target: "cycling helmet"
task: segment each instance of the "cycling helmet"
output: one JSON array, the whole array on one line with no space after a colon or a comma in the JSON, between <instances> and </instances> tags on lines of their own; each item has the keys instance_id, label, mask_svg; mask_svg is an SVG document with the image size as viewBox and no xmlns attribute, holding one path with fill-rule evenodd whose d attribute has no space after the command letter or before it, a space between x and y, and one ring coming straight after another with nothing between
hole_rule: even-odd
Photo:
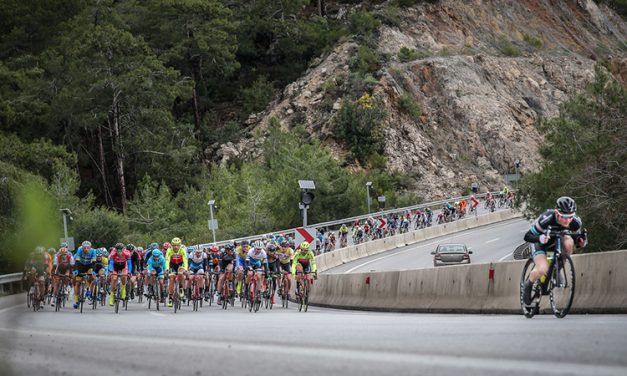
<instances>
[{"instance_id":1,"label":"cycling helmet","mask_svg":"<svg viewBox=\"0 0 627 376\"><path fill-rule=\"evenodd\" d=\"M300 249L304 251L309 251L310 249L310 243L305 241L300 244Z\"/></svg>"},{"instance_id":2,"label":"cycling helmet","mask_svg":"<svg viewBox=\"0 0 627 376\"><path fill-rule=\"evenodd\" d=\"M126 247L126 249L130 251L134 251L135 250L135 246L133 244L129 243Z\"/></svg>"},{"instance_id":3,"label":"cycling helmet","mask_svg":"<svg viewBox=\"0 0 627 376\"><path fill-rule=\"evenodd\" d=\"M158 243L154 242L150 244L150 249L153 250L157 250L159 247Z\"/></svg>"},{"instance_id":4,"label":"cycling helmet","mask_svg":"<svg viewBox=\"0 0 627 376\"><path fill-rule=\"evenodd\" d=\"M68 246L69 245L65 242L63 242L60 244L60 248L67 248Z\"/></svg>"},{"instance_id":5,"label":"cycling helmet","mask_svg":"<svg viewBox=\"0 0 627 376\"><path fill-rule=\"evenodd\" d=\"M267 252L272 252L276 251L277 247L272 243L268 244L267 244L265 248Z\"/></svg>"},{"instance_id":6,"label":"cycling helmet","mask_svg":"<svg viewBox=\"0 0 627 376\"><path fill-rule=\"evenodd\" d=\"M137 247L136 249L139 253L143 253L144 252L144 248L142 247Z\"/></svg>"},{"instance_id":7,"label":"cycling helmet","mask_svg":"<svg viewBox=\"0 0 627 376\"><path fill-rule=\"evenodd\" d=\"M160 250L156 249L152 251L152 256L153 258L158 259L162 257L163 255L163 254Z\"/></svg>"},{"instance_id":8,"label":"cycling helmet","mask_svg":"<svg viewBox=\"0 0 627 376\"><path fill-rule=\"evenodd\" d=\"M170 243L166 242L164 243L162 248L164 249L168 249L172 247L171 246Z\"/></svg>"},{"instance_id":9,"label":"cycling helmet","mask_svg":"<svg viewBox=\"0 0 627 376\"><path fill-rule=\"evenodd\" d=\"M244 240L241 242L241 246L246 246L250 245L249 241L248 240Z\"/></svg>"},{"instance_id":10,"label":"cycling helmet","mask_svg":"<svg viewBox=\"0 0 627 376\"><path fill-rule=\"evenodd\" d=\"M91 242L86 240L87 241L82 242L82 247L86 247L91 248L92 245Z\"/></svg>"},{"instance_id":11,"label":"cycling helmet","mask_svg":"<svg viewBox=\"0 0 627 376\"><path fill-rule=\"evenodd\" d=\"M109 250L109 253L117 251L116 250L116 248L115 247L111 247Z\"/></svg>"},{"instance_id":12,"label":"cycling helmet","mask_svg":"<svg viewBox=\"0 0 627 376\"><path fill-rule=\"evenodd\" d=\"M181 245L182 243L181 239L177 237L176 237L174 238L173 238L171 242L173 246L174 245Z\"/></svg>"},{"instance_id":13,"label":"cycling helmet","mask_svg":"<svg viewBox=\"0 0 627 376\"><path fill-rule=\"evenodd\" d=\"M264 245L262 241L258 240L253 243L253 247L257 249L263 249L264 247Z\"/></svg>"},{"instance_id":14,"label":"cycling helmet","mask_svg":"<svg viewBox=\"0 0 627 376\"><path fill-rule=\"evenodd\" d=\"M115 248L116 251L123 251L124 249L124 244L122 243L116 243Z\"/></svg>"},{"instance_id":15,"label":"cycling helmet","mask_svg":"<svg viewBox=\"0 0 627 376\"><path fill-rule=\"evenodd\" d=\"M226 244L224 247L225 251L232 252L234 250L234 246L230 244Z\"/></svg>"},{"instance_id":16,"label":"cycling helmet","mask_svg":"<svg viewBox=\"0 0 627 376\"><path fill-rule=\"evenodd\" d=\"M188 253L190 253L194 251L196 249L192 246L188 246L187 249ZM198 249L199 251L201 250L199 249Z\"/></svg>"},{"instance_id":17,"label":"cycling helmet","mask_svg":"<svg viewBox=\"0 0 627 376\"><path fill-rule=\"evenodd\" d=\"M556 208L560 214L574 214L576 210L576 205L575 201L571 198L566 196L561 196L563 197L558 198L556 204Z\"/></svg>"},{"instance_id":18,"label":"cycling helmet","mask_svg":"<svg viewBox=\"0 0 627 376\"><path fill-rule=\"evenodd\" d=\"M56 252L55 248L52 247L48 249L49 254L50 253L54 253Z\"/></svg>"},{"instance_id":19,"label":"cycling helmet","mask_svg":"<svg viewBox=\"0 0 627 376\"><path fill-rule=\"evenodd\" d=\"M38 253L43 253L45 252L45 248L42 246L37 246L35 250Z\"/></svg>"}]
</instances>

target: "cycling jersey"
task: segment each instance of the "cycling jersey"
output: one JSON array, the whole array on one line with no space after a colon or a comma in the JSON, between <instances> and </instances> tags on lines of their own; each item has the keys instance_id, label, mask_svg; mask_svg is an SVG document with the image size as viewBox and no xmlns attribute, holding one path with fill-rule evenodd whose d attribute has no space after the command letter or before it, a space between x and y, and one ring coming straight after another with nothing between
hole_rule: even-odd
<instances>
[{"instance_id":1,"label":"cycling jersey","mask_svg":"<svg viewBox=\"0 0 627 376\"><path fill-rule=\"evenodd\" d=\"M120 272L132 270L132 264L131 255L128 250L124 249L123 252L118 252L114 249L109 255L109 272Z\"/></svg>"},{"instance_id":2,"label":"cycling jersey","mask_svg":"<svg viewBox=\"0 0 627 376\"><path fill-rule=\"evenodd\" d=\"M75 263L79 263L84 265L88 265L92 264L96 262L96 256L97 258L96 250L92 248L88 251L90 252L85 253L83 248L82 246L78 248L78 250L74 256L75 262Z\"/></svg>"},{"instance_id":3,"label":"cycling jersey","mask_svg":"<svg viewBox=\"0 0 627 376\"><path fill-rule=\"evenodd\" d=\"M548 242L545 245L539 242L540 235L545 234L549 228L560 230L569 230L575 233L572 238L584 237L584 235L580 233L582 229L582 221L579 217L575 215L567 228L562 226L558 221L556 217L556 211L552 209L549 209L539 216L537 220L532 225L529 231L525 234L524 239L526 241L532 243L532 258L539 254L546 254L546 250L549 245L553 244L555 237L551 236Z\"/></svg>"},{"instance_id":4,"label":"cycling jersey","mask_svg":"<svg viewBox=\"0 0 627 376\"><path fill-rule=\"evenodd\" d=\"M345 234L348 233L348 229L347 226L344 225L340 227L339 231L341 234Z\"/></svg>"},{"instance_id":5,"label":"cycling jersey","mask_svg":"<svg viewBox=\"0 0 627 376\"><path fill-rule=\"evenodd\" d=\"M222 272L226 271L227 266L232 263L238 257L233 253L228 253L224 251L220 253L220 259L219 263L220 271Z\"/></svg>"},{"instance_id":6,"label":"cycling jersey","mask_svg":"<svg viewBox=\"0 0 627 376\"><path fill-rule=\"evenodd\" d=\"M315 261L315 255L310 251L304 252L300 250L295 253L292 264L292 274L296 275L296 266L299 262L304 268L310 265L311 271L315 273L317 269Z\"/></svg>"},{"instance_id":7,"label":"cycling jersey","mask_svg":"<svg viewBox=\"0 0 627 376\"><path fill-rule=\"evenodd\" d=\"M99 273L99 271L104 269L104 272L105 276L108 275L108 258L103 256L101 256L101 260L100 261L96 260L96 263L94 267L94 273Z\"/></svg>"},{"instance_id":8,"label":"cycling jersey","mask_svg":"<svg viewBox=\"0 0 627 376\"><path fill-rule=\"evenodd\" d=\"M166 261L164 257L160 256L159 260L155 261L153 257L151 257L146 261L148 272L151 273L155 271L158 276L163 276L164 272L166 268Z\"/></svg>"},{"instance_id":9,"label":"cycling jersey","mask_svg":"<svg viewBox=\"0 0 627 376\"><path fill-rule=\"evenodd\" d=\"M238 246L236 249L236 254L235 252L237 266L240 267L244 268L245 266L245 261L247 257L247 255L250 249L251 248L247 246L245 250L242 246Z\"/></svg>"},{"instance_id":10,"label":"cycling jersey","mask_svg":"<svg viewBox=\"0 0 627 376\"><path fill-rule=\"evenodd\" d=\"M188 258L187 253L183 247L181 246L178 251L174 251L173 248L168 248L165 259L166 259L166 269L169 270L174 269L179 270L177 269L183 266L184 270L188 270Z\"/></svg>"},{"instance_id":11,"label":"cycling jersey","mask_svg":"<svg viewBox=\"0 0 627 376\"><path fill-rule=\"evenodd\" d=\"M266 250L261 250L261 251L257 253L255 249L251 249L248 253L246 259L246 264L256 269L261 268L262 264L266 265L267 267L267 255L265 251Z\"/></svg>"},{"instance_id":12,"label":"cycling jersey","mask_svg":"<svg viewBox=\"0 0 627 376\"><path fill-rule=\"evenodd\" d=\"M282 247L277 250L276 253L280 263L283 264L290 264L294 255L294 251L289 247L285 248Z\"/></svg>"},{"instance_id":13,"label":"cycling jersey","mask_svg":"<svg viewBox=\"0 0 627 376\"><path fill-rule=\"evenodd\" d=\"M188 264L189 266L189 271L195 273L200 272L201 274L204 270L208 269L208 257L204 252L199 255L201 256L196 256L194 251L189 254Z\"/></svg>"},{"instance_id":14,"label":"cycling jersey","mask_svg":"<svg viewBox=\"0 0 627 376\"><path fill-rule=\"evenodd\" d=\"M53 262L56 267L55 273L65 274L73 267L75 263L74 258L72 254L68 252L64 253L59 252L55 257Z\"/></svg>"},{"instance_id":15,"label":"cycling jersey","mask_svg":"<svg viewBox=\"0 0 627 376\"><path fill-rule=\"evenodd\" d=\"M26 264L25 269L29 270L35 268L37 274L41 275L45 272L50 274L52 270L52 259L48 253L39 253L33 252L35 253L31 253L30 257Z\"/></svg>"}]
</instances>

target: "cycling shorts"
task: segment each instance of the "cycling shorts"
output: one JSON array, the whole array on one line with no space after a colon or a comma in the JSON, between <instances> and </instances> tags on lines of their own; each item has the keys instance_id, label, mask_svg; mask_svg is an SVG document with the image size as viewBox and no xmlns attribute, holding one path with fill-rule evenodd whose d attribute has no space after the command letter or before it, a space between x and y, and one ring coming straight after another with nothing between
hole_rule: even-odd
<instances>
[{"instance_id":1,"label":"cycling shorts","mask_svg":"<svg viewBox=\"0 0 627 376\"><path fill-rule=\"evenodd\" d=\"M287 273L291 273L291 267L290 263L284 264L282 264L281 262L280 267L282 271Z\"/></svg>"},{"instance_id":2,"label":"cycling shorts","mask_svg":"<svg viewBox=\"0 0 627 376\"><path fill-rule=\"evenodd\" d=\"M237 267L245 268L245 259L239 258L238 260Z\"/></svg>"},{"instance_id":3,"label":"cycling shorts","mask_svg":"<svg viewBox=\"0 0 627 376\"><path fill-rule=\"evenodd\" d=\"M311 265L308 259L304 259L302 260L298 260L298 262L303 268L303 272L306 273L310 273L311 271Z\"/></svg>"},{"instance_id":4,"label":"cycling shorts","mask_svg":"<svg viewBox=\"0 0 627 376\"><path fill-rule=\"evenodd\" d=\"M220 260L219 264L219 268L221 272L225 272L227 269L228 265L232 264L233 260Z\"/></svg>"},{"instance_id":5,"label":"cycling shorts","mask_svg":"<svg viewBox=\"0 0 627 376\"><path fill-rule=\"evenodd\" d=\"M270 273L279 273L278 260L276 260L272 262L268 262L268 269Z\"/></svg>"},{"instance_id":6,"label":"cycling shorts","mask_svg":"<svg viewBox=\"0 0 627 376\"><path fill-rule=\"evenodd\" d=\"M164 276L164 272L161 267L152 267L153 271L156 273L159 278L163 278Z\"/></svg>"},{"instance_id":7,"label":"cycling shorts","mask_svg":"<svg viewBox=\"0 0 627 376\"><path fill-rule=\"evenodd\" d=\"M202 266L202 265L197 267L189 265L189 272L192 274L204 274L204 270Z\"/></svg>"},{"instance_id":8,"label":"cycling shorts","mask_svg":"<svg viewBox=\"0 0 627 376\"><path fill-rule=\"evenodd\" d=\"M183 266L183 263L177 264L170 263L170 274L178 274L178 270Z\"/></svg>"},{"instance_id":9,"label":"cycling shorts","mask_svg":"<svg viewBox=\"0 0 627 376\"><path fill-rule=\"evenodd\" d=\"M89 264L86 264L86 265L79 262L75 264L75 270L78 271L79 275L86 274L94 274L93 271L94 265L93 263Z\"/></svg>"}]
</instances>

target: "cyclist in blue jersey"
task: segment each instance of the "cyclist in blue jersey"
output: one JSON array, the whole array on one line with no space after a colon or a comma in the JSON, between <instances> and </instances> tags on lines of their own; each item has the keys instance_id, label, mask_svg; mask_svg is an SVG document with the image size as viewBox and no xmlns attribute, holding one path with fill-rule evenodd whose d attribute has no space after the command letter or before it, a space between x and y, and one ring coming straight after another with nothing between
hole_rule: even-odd
<instances>
[{"instance_id":1,"label":"cyclist in blue jersey","mask_svg":"<svg viewBox=\"0 0 627 376\"><path fill-rule=\"evenodd\" d=\"M77 251L74 257L75 262L74 267L75 282L74 283L74 303L73 308L78 310L79 304L79 291L82 280L82 276L85 275L87 284L87 289L86 297L89 299L92 288L92 283L94 279L94 269L97 259L97 255L96 250L92 248L92 244L88 241L84 241Z\"/></svg>"},{"instance_id":2,"label":"cyclist in blue jersey","mask_svg":"<svg viewBox=\"0 0 627 376\"><path fill-rule=\"evenodd\" d=\"M162 293L160 297L158 297L163 303L165 298L164 291L164 273L166 266L165 267L166 262L162 252L157 249L153 249L150 256L147 260L148 285L149 293L145 296L154 295L153 286L155 282L155 278L158 278L160 289Z\"/></svg>"}]
</instances>

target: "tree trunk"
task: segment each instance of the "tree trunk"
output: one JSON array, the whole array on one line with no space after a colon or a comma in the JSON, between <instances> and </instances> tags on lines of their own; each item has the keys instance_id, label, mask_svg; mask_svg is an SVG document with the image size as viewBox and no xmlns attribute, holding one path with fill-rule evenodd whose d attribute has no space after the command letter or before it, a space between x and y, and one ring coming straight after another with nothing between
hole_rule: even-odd
<instances>
[{"instance_id":1,"label":"tree trunk","mask_svg":"<svg viewBox=\"0 0 627 376\"><path fill-rule=\"evenodd\" d=\"M111 207L113 204L109 189L108 190L108 185L105 162L105 158L103 142L102 133L102 126L98 124L98 134L99 156L99 160L101 176L103 181L105 200L107 207Z\"/></svg>"},{"instance_id":2,"label":"tree trunk","mask_svg":"<svg viewBox=\"0 0 627 376\"><path fill-rule=\"evenodd\" d=\"M197 92L196 88L196 84L195 82L193 89L193 103L194 111L195 131L197 139L200 139L200 117L198 105Z\"/></svg>"},{"instance_id":3,"label":"tree trunk","mask_svg":"<svg viewBox=\"0 0 627 376\"><path fill-rule=\"evenodd\" d=\"M116 101L114 101L113 110L113 126L114 142L116 146L116 150L115 152L117 161L116 165L121 199L122 211L125 215L127 211L127 206L126 188L124 172L124 160L122 150L122 144L120 132L119 117L119 110Z\"/></svg>"},{"instance_id":4,"label":"tree trunk","mask_svg":"<svg viewBox=\"0 0 627 376\"><path fill-rule=\"evenodd\" d=\"M321 18L322 17L326 15L326 10L325 12L326 5L324 1L325 0L317 0L317 4L318 14Z\"/></svg>"}]
</instances>

